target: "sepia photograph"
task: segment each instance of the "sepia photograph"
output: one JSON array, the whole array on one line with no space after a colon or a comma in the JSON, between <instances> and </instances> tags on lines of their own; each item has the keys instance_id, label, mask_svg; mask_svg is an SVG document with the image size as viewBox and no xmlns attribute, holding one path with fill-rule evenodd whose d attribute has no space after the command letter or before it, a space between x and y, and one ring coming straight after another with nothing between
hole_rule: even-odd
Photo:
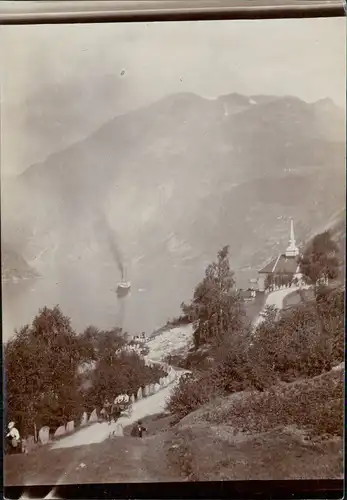
<instances>
[{"instance_id":1,"label":"sepia photograph","mask_svg":"<svg viewBox=\"0 0 347 500\"><path fill-rule=\"evenodd\" d=\"M0 31L1 139L1 246L4 403L4 482L6 486L217 481L342 479L344 450L344 348L346 168L346 26L344 18L322 18L2 26Z\"/></svg>"}]
</instances>

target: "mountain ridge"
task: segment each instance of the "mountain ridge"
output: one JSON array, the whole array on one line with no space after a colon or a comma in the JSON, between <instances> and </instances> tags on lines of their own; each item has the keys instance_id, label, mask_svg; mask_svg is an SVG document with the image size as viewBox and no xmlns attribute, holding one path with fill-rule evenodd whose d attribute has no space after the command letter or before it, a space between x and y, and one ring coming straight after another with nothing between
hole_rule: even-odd
<instances>
[{"instance_id":1,"label":"mountain ridge","mask_svg":"<svg viewBox=\"0 0 347 500\"><path fill-rule=\"evenodd\" d=\"M217 103L231 100L239 100L243 103L247 102L247 109L251 109L251 100L259 101L258 105L266 105L278 102L282 102L285 100L299 103L309 108L319 107L329 105L329 110L333 109L336 113L340 114L340 118L344 119L344 113L342 109L334 103L334 101L330 98L321 99L313 103L309 103L295 96L277 96L255 95L246 96L238 93L225 94L215 98L205 98L191 92L183 92L170 95L148 105L139 108L116 116L112 119L107 121L92 132L89 136L93 136L104 129L104 127L108 127L112 121L138 114L152 108L155 110L157 106L164 104L170 104L170 102L189 98L200 103L204 102ZM73 148L75 144L83 143L86 139L82 139L48 156L43 161L37 162L30 166L23 172L18 177L25 177L30 169L35 168L47 162L50 157L53 157ZM343 131L342 129L340 140L344 140Z\"/></svg>"},{"instance_id":2,"label":"mountain ridge","mask_svg":"<svg viewBox=\"0 0 347 500\"><path fill-rule=\"evenodd\" d=\"M340 134L328 132L322 124L331 119L331 105L309 104L297 98L260 96L258 105L253 97L230 94L217 99L208 99L184 93L179 96L170 96L148 106L114 118L84 140L74 144L26 170L17 180L17 187L6 191L3 197L5 218L4 235L29 263L34 262L43 276L54 268L57 273L84 274L90 269L94 280L107 280L105 268L119 267L113 256L107 235L98 232L98 217L104 217L108 230L125 259L129 278L142 289L160 290L162 279L171 284L167 291L174 316L181 301L188 299L194 286L221 246L230 245L232 269L257 268L288 244L290 218L294 218L297 241L302 242L345 204L344 179L345 142L336 140L342 134L344 119L333 121ZM161 302L157 308L168 310ZM225 102L229 111L225 117ZM156 325L166 319L160 317Z\"/></svg>"}]
</instances>

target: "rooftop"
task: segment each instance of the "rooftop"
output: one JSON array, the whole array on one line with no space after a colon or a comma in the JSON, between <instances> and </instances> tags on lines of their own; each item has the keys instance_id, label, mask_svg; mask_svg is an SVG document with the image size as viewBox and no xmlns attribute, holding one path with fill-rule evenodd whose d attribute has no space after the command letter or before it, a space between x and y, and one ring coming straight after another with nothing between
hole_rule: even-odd
<instances>
[{"instance_id":1,"label":"rooftop","mask_svg":"<svg viewBox=\"0 0 347 500\"><path fill-rule=\"evenodd\" d=\"M271 274L295 274L297 270L298 266L298 257L288 257L284 254L280 254L277 258L274 259L258 272L260 273Z\"/></svg>"}]
</instances>

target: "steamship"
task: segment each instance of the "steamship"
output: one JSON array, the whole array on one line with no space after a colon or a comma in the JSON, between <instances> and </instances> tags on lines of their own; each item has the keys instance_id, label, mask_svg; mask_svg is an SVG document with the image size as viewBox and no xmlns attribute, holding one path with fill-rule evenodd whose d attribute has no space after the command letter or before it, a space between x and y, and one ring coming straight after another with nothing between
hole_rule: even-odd
<instances>
[{"instance_id":1,"label":"steamship","mask_svg":"<svg viewBox=\"0 0 347 500\"><path fill-rule=\"evenodd\" d=\"M127 295L130 291L131 287L131 283L128 281L126 279L124 271L122 273L122 281L118 283L117 290L117 294L119 297L123 297Z\"/></svg>"}]
</instances>

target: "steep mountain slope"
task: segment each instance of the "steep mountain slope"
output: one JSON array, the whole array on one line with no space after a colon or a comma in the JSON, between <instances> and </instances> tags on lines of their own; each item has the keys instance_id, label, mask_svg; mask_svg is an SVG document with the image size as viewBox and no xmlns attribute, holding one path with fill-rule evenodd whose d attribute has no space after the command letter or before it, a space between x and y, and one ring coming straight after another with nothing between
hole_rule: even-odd
<instances>
[{"instance_id":1,"label":"steep mountain slope","mask_svg":"<svg viewBox=\"0 0 347 500\"><path fill-rule=\"evenodd\" d=\"M38 277L38 273L15 251L6 244L2 243L1 254L2 280L3 282L19 280L24 279L34 278Z\"/></svg>"},{"instance_id":2,"label":"steep mountain slope","mask_svg":"<svg viewBox=\"0 0 347 500\"><path fill-rule=\"evenodd\" d=\"M44 274L53 272L82 275L88 271L100 282L112 271L118 273L110 238L101 228L102 218L127 266L129 277L139 288L158 290L152 299L167 314L171 306L163 307L163 302L175 301L172 311L176 311L180 302L188 297L204 269L221 245L230 244L233 268L257 267L277 253L288 241L289 217L295 217L296 237L300 242L344 205L344 114L330 101L308 104L294 97L254 96L250 97L233 94L214 100L207 100L192 94L179 94L164 99L148 107L114 118L85 140L48 157L46 161L29 168L3 196L4 230L5 238ZM333 120L332 127L325 125Z\"/></svg>"}]
</instances>

